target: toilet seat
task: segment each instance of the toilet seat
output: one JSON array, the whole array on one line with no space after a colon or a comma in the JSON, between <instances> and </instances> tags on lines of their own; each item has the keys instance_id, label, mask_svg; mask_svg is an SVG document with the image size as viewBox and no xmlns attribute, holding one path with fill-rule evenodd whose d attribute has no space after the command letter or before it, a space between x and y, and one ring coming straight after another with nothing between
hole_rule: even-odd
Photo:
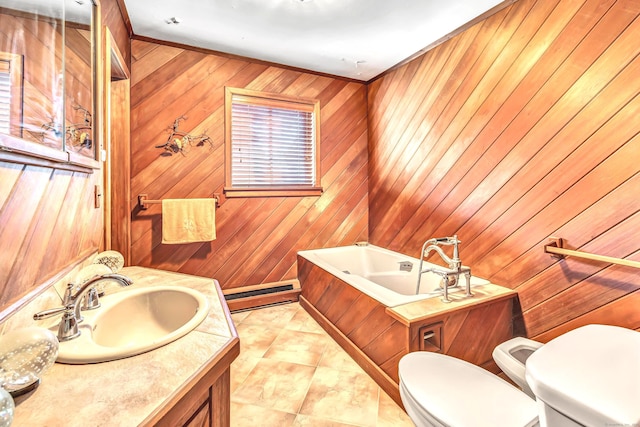
<instances>
[{"instance_id":1,"label":"toilet seat","mask_svg":"<svg viewBox=\"0 0 640 427\"><path fill-rule=\"evenodd\" d=\"M431 352L414 352L406 355L399 361L400 392L405 408L418 427L429 426L456 426L493 427L501 425L508 426L533 426L538 424L537 407L535 401L507 382L485 370L462 360L453 357Z\"/></svg>"},{"instance_id":2,"label":"toilet seat","mask_svg":"<svg viewBox=\"0 0 640 427\"><path fill-rule=\"evenodd\" d=\"M543 345L542 343L522 337L515 337L498 345L492 352L492 356L497 365L505 374L531 398L535 399L534 393L530 388L525 378L525 365L527 358Z\"/></svg>"}]
</instances>

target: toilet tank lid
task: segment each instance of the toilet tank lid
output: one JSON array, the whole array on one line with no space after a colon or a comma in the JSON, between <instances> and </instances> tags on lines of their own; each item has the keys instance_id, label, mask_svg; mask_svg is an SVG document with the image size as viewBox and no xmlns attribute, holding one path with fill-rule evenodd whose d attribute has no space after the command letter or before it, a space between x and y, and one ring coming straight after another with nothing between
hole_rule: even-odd
<instances>
[{"instance_id":1,"label":"toilet tank lid","mask_svg":"<svg viewBox=\"0 0 640 427\"><path fill-rule=\"evenodd\" d=\"M640 421L640 332L620 327L605 325L588 325L571 331L552 340L529 357L526 364L526 379L536 397L556 410L585 425L638 425Z\"/></svg>"}]
</instances>

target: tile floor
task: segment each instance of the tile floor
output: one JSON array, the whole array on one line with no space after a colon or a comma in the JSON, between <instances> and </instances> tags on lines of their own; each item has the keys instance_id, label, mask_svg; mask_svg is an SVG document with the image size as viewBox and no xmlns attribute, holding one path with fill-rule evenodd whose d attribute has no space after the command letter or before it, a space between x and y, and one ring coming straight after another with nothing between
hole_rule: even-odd
<instances>
[{"instance_id":1,"label":"tile floor","mask_svg":"<svg viewBox=\"0 0 640 427\"><path fill-rule=\"evenodd\" d=\"M293 303L231 314L241 340L241 353L231 366L231 425L235 427L262 427L308 426L329 427L353 426L364 427L391 427L414 426L407 415L298 304Z\"/></svg>"}]
</instances>

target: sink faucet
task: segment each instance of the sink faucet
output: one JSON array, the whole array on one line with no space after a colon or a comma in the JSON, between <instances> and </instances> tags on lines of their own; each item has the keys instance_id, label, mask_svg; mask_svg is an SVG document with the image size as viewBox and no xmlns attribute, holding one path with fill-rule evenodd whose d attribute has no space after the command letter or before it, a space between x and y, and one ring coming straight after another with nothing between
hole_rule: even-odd
<instances>
[{"instance_id":1,"label":"sink faucet","mask_svg":"<svg viewBox=\"0 0 640 427\"><path fill-rule=\"evenodd\" d=\"M460 241L455 234L453 237L433 238L425 241L422 247L421 254L416 291L416 296L419 292L422 274L428 272L432 272L441 276L444 289L443 302L452 302L448 297L448 288L451 286L457 286L460 274L464 274L466 279L466 297L474 296L470 290L470 285L471 271L469 267L463 266L459 256L459 245ZM448 266L448 268L433 267L422 270L423 259L428 256L432 251L437 253ZM453 253L452 257L447 256L440 246L453 246Z\"/></svg>"},{"instance_id":2,"label":"sink faucet","mask_svg":"<svg viewBox=\"0 0 640 427\"><path fill-rule=\"evenodd\" d=\"M63 315L58 330L58 337L59 341L65 341L73 339L80 335L78 324L82 319L81 310L81 304L84 296L90 293L99 282L106 280L114 280L124 287L133 283L130 279L123 275L115 273L111 273L93 277L81 285L75 293L73 291L73 285L69 284L66 291L62 307L42 311L33 316L34 320L41 320L63 312Z\"/></svg>"}]
</instances>

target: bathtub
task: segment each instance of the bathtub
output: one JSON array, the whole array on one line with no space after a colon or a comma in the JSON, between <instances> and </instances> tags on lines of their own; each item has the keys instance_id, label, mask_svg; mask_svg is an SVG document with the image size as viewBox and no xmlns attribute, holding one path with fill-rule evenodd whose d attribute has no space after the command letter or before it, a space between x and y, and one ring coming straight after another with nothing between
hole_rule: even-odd
<instances>
[{"instance_id":1,"label":"bathtub","mask_svg":"<svg viewBox=\"0 0 640 427\"><path fill-rule=\"evenodd\" d=\"M441 277L431 272L423 273L420 286L420 293L416 295L416 288L418 277L419 259L369 244L300 251L298 255L381 303L387 307L393 307L437 296L442 295ZM461 274L459 287L449 288L449 293L464 292L465 278ZM489 284L487 280L471 276L471 287ZM423 269L438 265L424 261Z\"/></svg>"}]
</instances>

